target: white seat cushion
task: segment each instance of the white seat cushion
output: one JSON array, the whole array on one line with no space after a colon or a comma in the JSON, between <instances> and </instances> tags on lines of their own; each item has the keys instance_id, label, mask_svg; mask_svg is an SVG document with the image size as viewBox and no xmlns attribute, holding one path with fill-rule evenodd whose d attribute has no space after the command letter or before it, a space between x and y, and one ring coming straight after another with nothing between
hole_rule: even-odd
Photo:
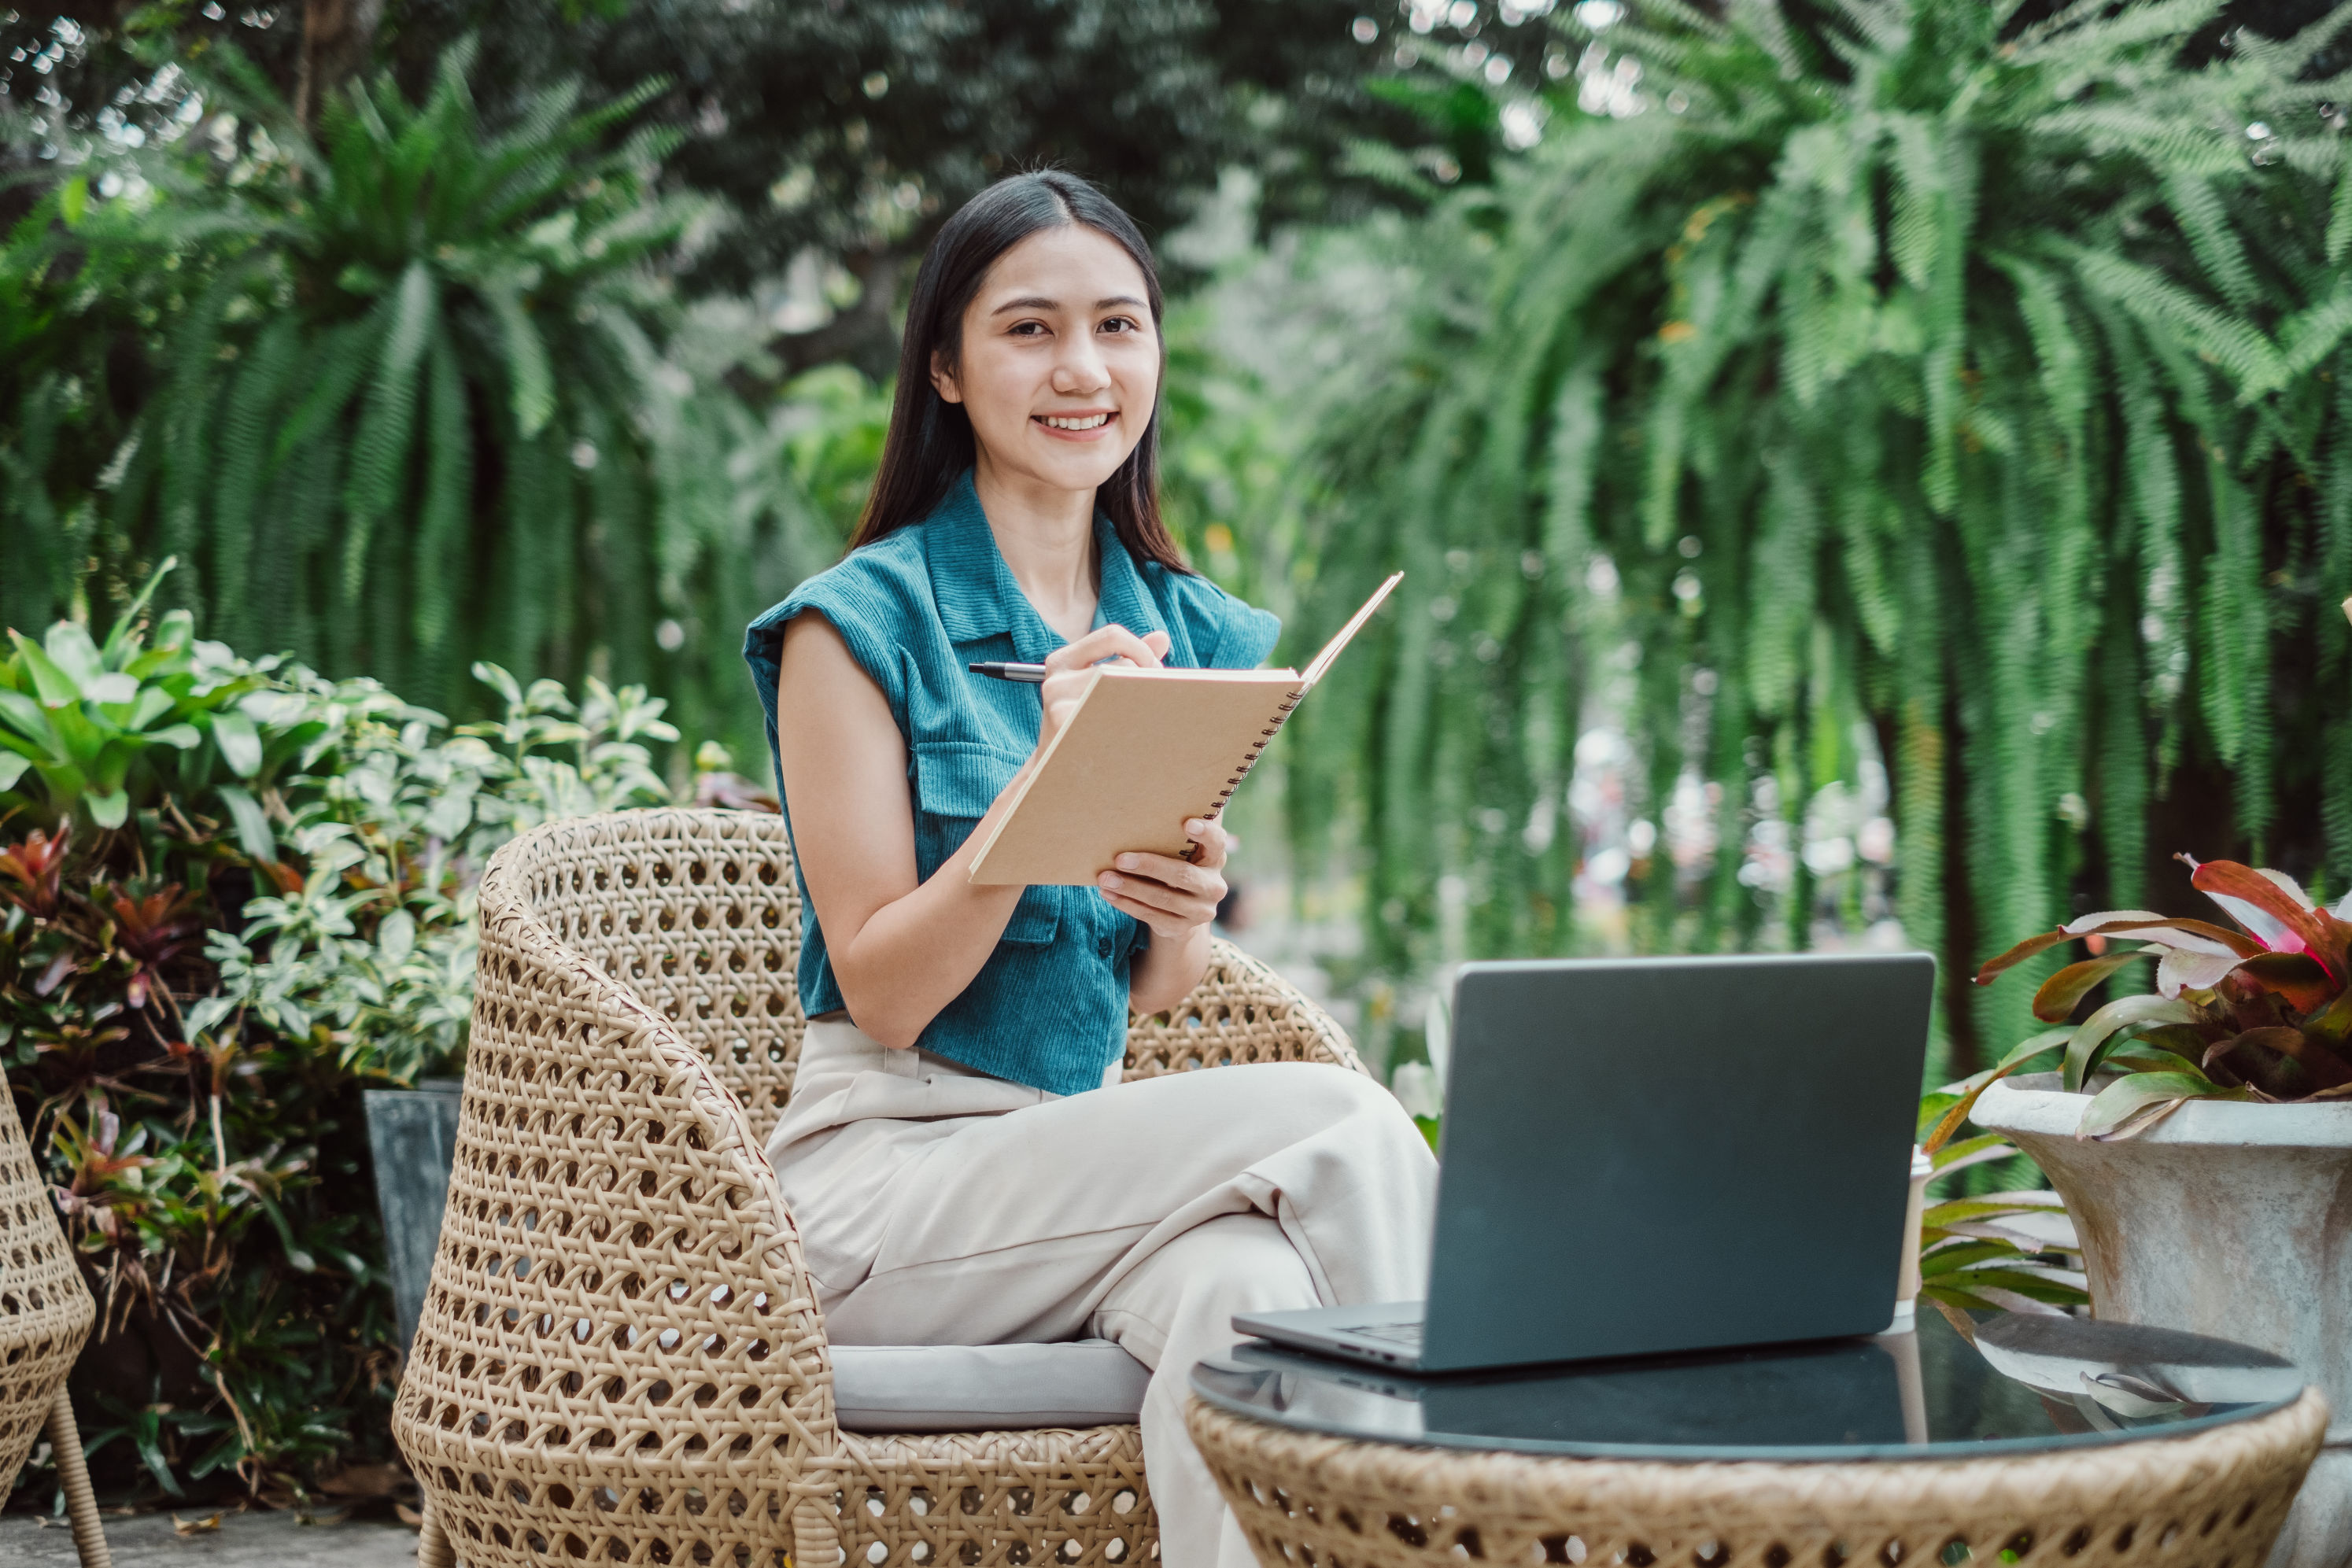
<instances>
[{"instance_id":1,"label":"white seat cushion","mask_svg":"<svg viewBox=\"0 0 2352 1568\"><path fill-rule=\"evenodd\" d=\"M1089 1427L1133 1423L1139 1418L1150 1371L1112 1341L1090 1340L1066 1343L987 1345L830 1346L837 1422L843 1429L865 1432L929 1432Z\"/></svg>"}]
</instances>

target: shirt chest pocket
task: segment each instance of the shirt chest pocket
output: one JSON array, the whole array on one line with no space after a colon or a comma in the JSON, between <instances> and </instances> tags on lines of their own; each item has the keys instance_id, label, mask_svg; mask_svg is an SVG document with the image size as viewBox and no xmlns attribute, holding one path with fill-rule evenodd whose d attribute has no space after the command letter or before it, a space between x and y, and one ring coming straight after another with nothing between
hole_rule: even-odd
<instances>
[{"instance_id":1,"label":"shirt chest pocket","mask_svg":"<svg viewBox=\"0 0 2352 1568\"><path fill-rule=\"evenodd\" d=\"M926 880L961 847L1025 758L992 747L968 742L917 742L914 751L919 873ZM1001 939L1007 943L1050 945L1057 936L1065 889L1034 885L1024 890Z\"/></svg>"}]
</instances>

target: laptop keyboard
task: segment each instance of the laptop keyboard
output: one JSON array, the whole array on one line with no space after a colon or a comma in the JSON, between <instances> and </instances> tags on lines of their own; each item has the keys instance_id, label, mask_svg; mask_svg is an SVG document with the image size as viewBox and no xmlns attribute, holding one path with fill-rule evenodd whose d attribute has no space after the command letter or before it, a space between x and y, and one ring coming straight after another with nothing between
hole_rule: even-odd
<instances>
[{"instance_id":1,"label":"laptop keyboard","mask_svg":"<svg viewBox=\"0 0 2352 1568\"><path fill-rule=\"evenodd\" d=\"M1423 1323L1386 1323L1360 1326L1345 1331L1357 1336L1396 1345L1418 1352L1423 1345Z\"/></svg>"}]
</instances>

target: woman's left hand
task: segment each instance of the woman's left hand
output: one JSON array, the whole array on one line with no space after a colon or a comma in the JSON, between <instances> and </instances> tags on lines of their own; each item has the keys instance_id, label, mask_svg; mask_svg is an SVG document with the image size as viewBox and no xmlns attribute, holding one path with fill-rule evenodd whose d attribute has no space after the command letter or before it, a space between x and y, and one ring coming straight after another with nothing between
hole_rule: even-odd
<instances>
[{"instance_id":1,"label":"woman's left hand","mask_svg":"<svg viewBox=\"0 0 2352 1568\"><path fill-rule=\"evenodd\" d=\"M1210 923L1228 889L1221 872L1228 855L1229 837L1216 821L1194 818L1184 823L1187 836L1198 847L1192 861L1144 852L1127 852L1115 856L1112 868L1097 876L1097 884L1109 904L1147 925L1158 940L1181 941Z\"/></svg>"}]
</instances>

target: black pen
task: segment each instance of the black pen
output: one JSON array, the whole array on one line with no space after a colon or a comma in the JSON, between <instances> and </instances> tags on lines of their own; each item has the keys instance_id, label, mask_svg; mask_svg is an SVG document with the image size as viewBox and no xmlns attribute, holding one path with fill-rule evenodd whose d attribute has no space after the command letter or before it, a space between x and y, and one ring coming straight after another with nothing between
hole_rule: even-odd
<instances>
[{"instance_id":1,"label":"black pen","mask_svg":"<svg viewBox=\"0 0 2352 1568\"><path fill-rule=\"evenodd\" d=\"M995 662L971 663L967 667L971 673L1016 683L1036 685L1046 681L1049 672L1044 664Z\"/></svg>"}]
</instances>

